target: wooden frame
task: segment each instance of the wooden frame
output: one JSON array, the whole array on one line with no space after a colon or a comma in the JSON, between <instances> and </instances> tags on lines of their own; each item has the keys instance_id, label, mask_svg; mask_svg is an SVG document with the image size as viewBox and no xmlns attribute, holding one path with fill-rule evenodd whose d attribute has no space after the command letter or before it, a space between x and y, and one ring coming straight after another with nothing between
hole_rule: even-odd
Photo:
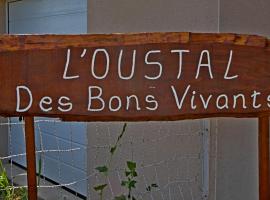
<instances>
[{"instance_id":1,"label":"wooden frame","mask_svg":"<svg viewBox=\"0 0 270 200\"><path fill-rule=\"evenodd\" d=\"M79 35L0 35L0 90L1 116L25 116L26 122L25 127L26 133L29 195L29 200L36 199L37 195L35 179L35 153L33 116L58 117L66 121L122 121L177 120L216 117L257 117L259 121L259 154L260 186L260 200L268 200L270 196L269 181L269 123L268 118L270 111L270 42L267 38L250 35L224 34L176 33L143 33L137 34Z\"/></svg>"}]
</instances>

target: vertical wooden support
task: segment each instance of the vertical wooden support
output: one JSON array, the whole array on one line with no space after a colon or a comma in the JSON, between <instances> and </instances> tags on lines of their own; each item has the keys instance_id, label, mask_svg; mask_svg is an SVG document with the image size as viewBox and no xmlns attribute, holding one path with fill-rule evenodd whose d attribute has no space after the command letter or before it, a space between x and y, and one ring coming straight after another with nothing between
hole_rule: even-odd
<instances>
[{"instance_id":1,"label":"vertical wooden support","mask_svg":"<svg viewBox=\"0 0 270 200\"><path fill-rule=\"evenodd\" d=\"M35 145L35 141L34 122L34 118L32 117L25 117L25 133L26 147L27 167L27 171L28 191L28 200L37 200L37 190L36 171L36 164Z\"/></svg>"},{"instance_id":2,"label":"vertical wooden support","mask_svg":"<svg viewBox=\"0 0 270 200\"><path fill-rule=\"evenodd\" d=\"M270 200L270 185L269 178L270 180L269 166L270 168L269 161L269 117L267 116L261 116L263 117L259 117L259 200Z\"/></svg>"}]
</instances>

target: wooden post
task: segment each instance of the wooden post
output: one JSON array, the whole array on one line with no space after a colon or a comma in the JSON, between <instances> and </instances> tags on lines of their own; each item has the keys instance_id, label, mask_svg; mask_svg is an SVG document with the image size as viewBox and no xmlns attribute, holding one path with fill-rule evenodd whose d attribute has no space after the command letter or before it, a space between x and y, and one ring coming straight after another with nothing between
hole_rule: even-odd
<instances>
[{"instance_id":1,"label":"wooden post","mask_svg":"<svg viewBox=\"0 0 270 200\"><path fill-rule=\"evenodd\" d=\"M263 117L259 117L259 200L270 200L270 183L269 178L270 180L269 166L270 168L269 161L269 117L267 116L261 116Z\"/></svg>"},{"instance_id":2,"label":"wooden post","mask_svg":"<svg viewBox=\"0 0 270 200\"><path fill-rule=\"evenodd\" d=\"M27 172L28 192L28 200L37 200L37 190L36 171L36 164L35 145L35 141L34 122L34 118L32 117L25 117L25 132L26 148L27 168Z\"/></svg>"}]
</instances>

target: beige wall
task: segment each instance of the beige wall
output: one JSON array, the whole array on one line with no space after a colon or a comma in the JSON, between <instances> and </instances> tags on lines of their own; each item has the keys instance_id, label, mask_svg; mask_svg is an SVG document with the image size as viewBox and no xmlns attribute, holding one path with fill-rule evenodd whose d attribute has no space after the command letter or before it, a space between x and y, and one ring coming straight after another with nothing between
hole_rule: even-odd
<instances>
[{"instance_id":1,"label":"beige wall","mask_svg":"<svg viewBox=\"0 0 270 200\"><path fill-rule=\"evenodd\" d=\"M5 6L5 0L0 0L0 34L1 34L6 32L6 26L5 24L6 18L5 9L6 11Z\"/></svg>"},{"instance_id":2,"label":"beige wall","mask_svg":"<svg viewBox=\"0 0 270 200\"><path fill-rule=\"evenodd\" d=\"M217 130L217 181L216 196L218 200L225 200L229 199L234 200L238 199L253 200L258 199L258 146L257 119L218 119L218 123L216 126L212 122L213 131ZM221 3L220 14L220 32L232 32L250 34L257 34L270 37L270 0L222 0Z\"/></svg>"},{"instance_id":3,"label":"beige wall","mask_svg":"<svg viewBox=\"0 0 270 200\"><path fill-rule=\"evenodd\" d=\"M88 29L90 33L134 32L155 31L183 31L206 32L229 32L258 34L270 36L270 4L269 0L207 0L203 1L199 0L151 0L147 1L143 0L134 1L124 0L88 0ZM258 158L257 119L252 119L217 118L219 119L211 119L210 160L210 200L237 200L241 199L250 200L254 200L258 199Z\"/></svg>"},{"instance_id":4,"label":"beige wall","mask_svg":"<svg viewBox=\"0 0 270 200\"><path fill-rule=\"evenodd\" d=\"M214 0L139 0L88 0L88 29L90 33L102 33L125 32L135 32L158 31L189 31L212 32L217 32L218 16L218 1Z\"/></svg>"},{"instance_id":5,"label":"beige wall","mask_svg":"<svg viewBox=\"0 0 270 200\"><path fill-rule=\"evenodd\" d=\"M221 11L220 24L220 30L223 32L234 32L241 33L258 34L270 37L270 11L269 13L270 7L270 0L221 0L221 6L220 13Z\"/></svg>"},{"instance_id":6,"label":"beige wall","mask_svg":"<svg viewBox=\"0 0 270 200\"><path fill-rule=\"evenodd\" d=\"M8 127L7 125L5 126L0 126L0 157L5 156L9 155L8 154ZM4 118L0 117L0 123L7 123L7 118ZM5 161L7 161L6 159Z\"/></svg>"},{"instance_id":7,"label":"beige wall","mask_svg":"<svg viewBox=\"0 0 270 200\"><path fill-rule=\"evenodd\" d=\"M88 0L88 32L93 33L134 32L183 31L206 32L218 32L218 2L215 0L149 0L138 0L134 1L128 0ZM163 123L160 129L160 123L149 123L139 124L131 129L128 135L133 139L127 138L129 143L133 141L137 155L136 159L141 164L153 164L155 161L148 162L150 158L164 161L176 155L181 156L185 156L190 153L200 152L202 147L201 138L196 135L196 131L202 131L202 126L199 120L192 121L192 120L175 123ZM190 192L192 192L194 200L201 199L201 196L197 195L202 193L196 190L202 175L201 163L183 159L168 163L168 168L166 162L157 168L151 167L145 171L144 175L146 179L155 182L155 171L158 170L158 178L163 185L169 180L184 180L184 177L190 174L197 174L198 182L188 186L184 184L181 186L185 200L191 200ZM107 146L111 141L107 138L116 138L115 132L111 131L111 135L106 131L106 127L89 125L88 141L90 146L101 143ZM106 159L106 150L98 154L91 146L88 154L89 171L91 175L95 166ZM177 199L181 196L177 184L169 186L167 191L163 190L159 193L163 193L163 199ZM175 133L184 134L186 130L194 130L193 136L176 137ZM159 143L142 143L142 137L146 140L160 140ZM165 136L162 140L162 135L168 135L172 138L169 142ZM161 196L157 195L152 197L156 200L162 199ZM109 126L109 130L116 130L115 126ZM93 184L90 180L89 189L91 190ZM126 145L126 152L132 151ZM143 198L145 200L152 199L148 196ZM89 196L95 198L90 190ZM211 193L214 193L213 187L210 187ZM178 169L180 175L173 170ZM213 180L215 180L215 173L213 173ZM114 175L114 180L119 178ZM168 195L169 189L172 194ZM141 193L145 190L142 188ZM144 128L144 132L140 131ZM173 174L177 174L174 178Z\"/></svg>"},{"instance_id":8,"label":"beige wall","mask_svg":"<svg viewBox=\"0 0 270 200\"><path fill-rule=\"evenodd\" d=\"M115 195L119 195L124 190L121 186L121 180L125 179L123 170L126 166L126 161L133 160L137 163L137 167L138 175L137 179L138 183L135 192L145 194L136 199L151 200L178 200L181 195L183 200L192 200L191 194L194 200L199 200L202 196L201 188L202 170L201 162L202 152L202 147L201 143L202 137L202 125L200 120L190 120L182 122L129 122L127 126L126 132L121 140L110 165L110 172L107 180L109 185L104 194L104 199L111 199ZM89 199L99 199L93 187L104 182L104 177L95 174L97 166L103 166L110 158L109 147L113 145L121 131L122 127L124 123L113 122L88 123L88 174L93 175L89 177L88 193ZM151 194L146 192L146 186L152 183L159 184L159 191L153 191Z\"/></svg>"},{"instance_id":9,"label":"beige wall","mask_svg":"<svg viewBox=\"0 0 270 200\"><path fill-rule=\"evenodd\" d=\"M243 119L221 118L211 120L212 148L211 157L211 165L212 175L211 179L212 189L216 192L211 193L211 197L210 200L243 200L241 199L250 200L257 200L258 198L258 150L257 146L258 142L257 137L257 119Z\"/></svg>"}]
</instances>

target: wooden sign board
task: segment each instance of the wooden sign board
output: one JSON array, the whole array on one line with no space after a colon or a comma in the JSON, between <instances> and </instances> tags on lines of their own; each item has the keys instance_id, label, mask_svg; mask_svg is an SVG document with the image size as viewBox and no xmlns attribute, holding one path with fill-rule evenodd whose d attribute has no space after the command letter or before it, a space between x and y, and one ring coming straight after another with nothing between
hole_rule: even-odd
<instances>
[{"instance_id":1,"label":"wooden sign board","mask_svg":"<svg viewBox=\"0 0 270 200\"><path fill-rule=\"evenodd\" d=\"M83 35L4 35L0 37L0 114L7 116L42 116L59 117L65 120L92 121L108 121L123 120L134 121L157 120L176 120L180 119L225 116L244 117L253 117L270 114L270 42L265 38L257 36L228 34L161 33L142 33L139 34Z\"/></svg>"}]
</instances>

